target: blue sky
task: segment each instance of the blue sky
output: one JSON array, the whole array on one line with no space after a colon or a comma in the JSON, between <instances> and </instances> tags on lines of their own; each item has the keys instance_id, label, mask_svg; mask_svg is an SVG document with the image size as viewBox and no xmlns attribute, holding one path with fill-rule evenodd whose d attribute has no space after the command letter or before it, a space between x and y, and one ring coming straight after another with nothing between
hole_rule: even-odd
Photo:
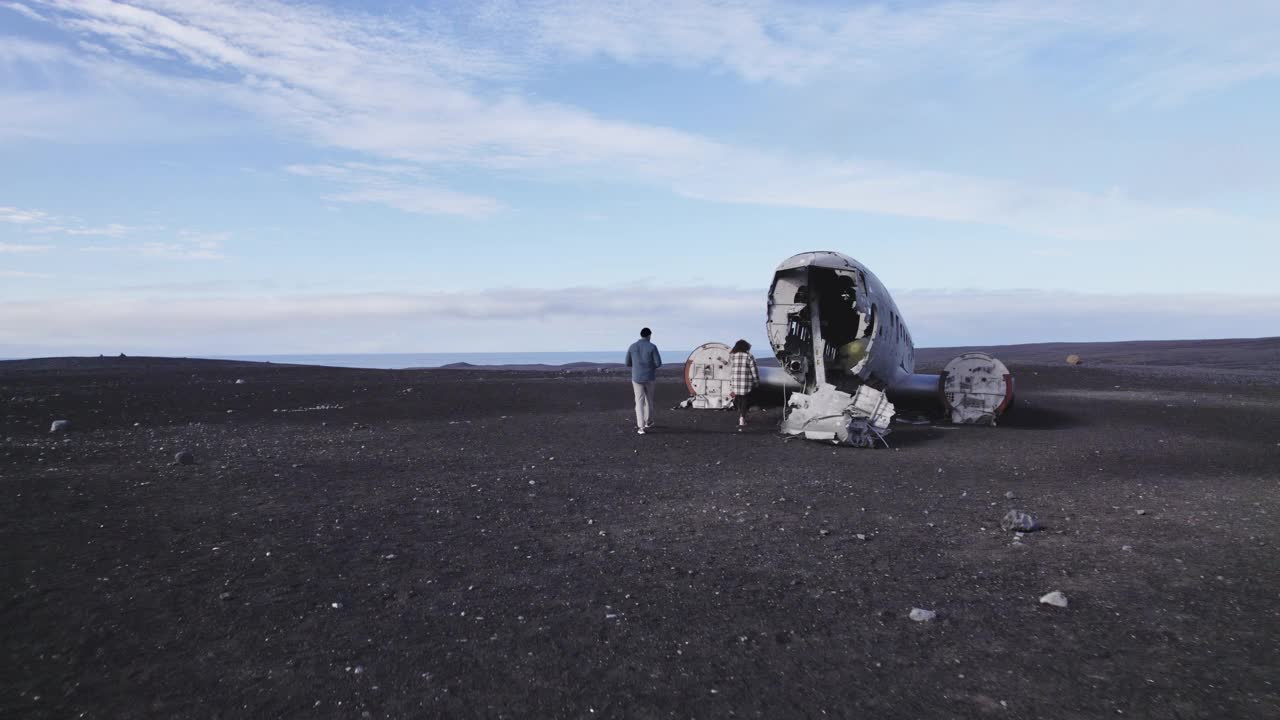
<instances>
[{"instance_id":1,"label":"blue sky","mask_svg":"<svg viewBox=\"0 0 1280 720\"><path fill-rule=\"evenodd\" d=\"M840 250L866 263L891 288L920 345L1280 335L1280 202L1280 5L1273 2L711 2L475 2L448 4L61 0L0 0L0 356L113 352L182 354L583 350L624 347L640 325L652 325L669 348L762 335L765 293L774 266L794 252Z\"/></svg>"}]
</instances>

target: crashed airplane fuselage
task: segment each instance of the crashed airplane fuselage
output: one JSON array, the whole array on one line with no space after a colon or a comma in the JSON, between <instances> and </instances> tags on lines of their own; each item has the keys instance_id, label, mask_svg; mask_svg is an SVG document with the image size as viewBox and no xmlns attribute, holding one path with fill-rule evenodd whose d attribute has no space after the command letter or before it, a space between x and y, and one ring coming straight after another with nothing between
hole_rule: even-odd
<instances>
[{"instance_id":1,"label":"crashed airplane fuselage","mask_svg":"<svg viewBox=\"0 0 1280 720\"><path fill-rule=\"evenodd\" d=\"M992 424L1013 400L1013 381L1004 365L985 353L967 353L953 360L940 375L915 373L915 351L911 336L891 295L875 275L860 263L838 252L822 251L797 254L778 266L769 290L766 331L780 368L761 368L761 384L782 388L789 394L781 430L786 434L860 447L872 447L890 431L896 402L938 408L947 413L953 423ZM707 394L724 364L719 343L707 344L694 351L686 365L686 380L692 394L689 407L719 407L724 399Z\"/></svg>"}]
</instances>

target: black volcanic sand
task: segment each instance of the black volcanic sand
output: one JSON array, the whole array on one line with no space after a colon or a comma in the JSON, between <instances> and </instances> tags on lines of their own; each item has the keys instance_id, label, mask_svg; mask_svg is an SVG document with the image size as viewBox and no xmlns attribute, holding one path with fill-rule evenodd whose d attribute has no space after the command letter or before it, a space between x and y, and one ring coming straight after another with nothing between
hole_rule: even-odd
<instances>
[{"instance_id":1,"label":"black volcanic sand","mask_svg":"<svg viewBox=\"0 0 1280 720\"><path fill-rule=\"evenodd\" d=\"M1020 404L997 429L904 424L890 438L892 449L854 450L776 437L777 408L753 414L749 433L737 434L731 412L663 411L654 433L635 435L628 379L617 371L372 371L133 358L0 363L0 488L4 492L0 716L18 718L239 717L747 717L1280 718L1280 482L1280 340L1154 347L1138 344L1000 350L1018 375ZM998 524L1011 507L1035 513L1046 527L1016 543ZM670 407L684 396L674 371L659 383L660 404ZM1065 610L1037 602L1056 589L1071 599ZM931 623L907 619L913 606L938 612ZM1087 365L1066 367L1063 350L1079 350ZM52 419L71 420L70 433L50 434ZM194 452L195 465L173 464L182 449Z\"/></svg>"}]
</instances>

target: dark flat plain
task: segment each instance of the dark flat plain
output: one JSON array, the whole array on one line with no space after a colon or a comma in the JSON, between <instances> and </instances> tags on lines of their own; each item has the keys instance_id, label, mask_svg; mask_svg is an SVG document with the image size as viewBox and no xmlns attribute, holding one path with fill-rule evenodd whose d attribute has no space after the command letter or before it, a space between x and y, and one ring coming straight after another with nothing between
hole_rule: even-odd
<instances>
[{"instance_id":1,"label":"dark flat plain","mask_svg":"<svg viewBox=\"0 0 1280 720\"><path fill-rule=\"evenodd\" d=\"M749 432L737 434L732 413L664 411L650 435L634 434L628 378L615 372L370 371L136 358L0 362L0 640L0 717L743 717L1280 718L1280 528L1280 340L998 349L1018 377L1019 404L996 429L904 424L889 439L892 449L852 450L776 437L777 408L753 414ZM1047 527L1015 544L998 522L1010 507L1035 513ZM657 391L664 408L684 398L683 384L671 372ZM1071 598L1066 610L1037 602L1054 589ZM929 624L906 618L913 606L938 611ZM75 423L66 436L47 432L60 417ZM951 351L922 351L925 363L944 363ZM196 465L172 464L181 448L195 452ZM1086 355L1083 368L1061 363L1072 350Z\"/></svg>"}]
</instances>

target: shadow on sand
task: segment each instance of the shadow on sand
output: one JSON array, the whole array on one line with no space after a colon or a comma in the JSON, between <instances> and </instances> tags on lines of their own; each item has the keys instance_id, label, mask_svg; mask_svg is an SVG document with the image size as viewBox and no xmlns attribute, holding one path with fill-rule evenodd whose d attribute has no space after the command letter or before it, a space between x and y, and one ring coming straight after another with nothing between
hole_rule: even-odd
<instances>
[{"instance_id":1,"label":"shadow on sand","mask_svg":"<svg viewBox=\"0 0 1280 720\"><path fill-rule=\"evenodd\" d=\"M925 426L910 426L896 429L886 437L889 448L904 448L928 444L939 440L944 436L945 431Z\"/></svg>"},{"instance_id":2,"label":"shadow on sand","mask_svg":"<svg viewBox=\"0 0 1280 720\"><path fill-rule=\"evenodd\" d=\"M1066 429L1088 425L1088 419L1084 418L1059 410L1044 406L1022 403L1016 405L1005 415L1000 418L998 424L999 428L1031 429L1036 430L1055 430Z\"/></svg>"}]
</instances>

